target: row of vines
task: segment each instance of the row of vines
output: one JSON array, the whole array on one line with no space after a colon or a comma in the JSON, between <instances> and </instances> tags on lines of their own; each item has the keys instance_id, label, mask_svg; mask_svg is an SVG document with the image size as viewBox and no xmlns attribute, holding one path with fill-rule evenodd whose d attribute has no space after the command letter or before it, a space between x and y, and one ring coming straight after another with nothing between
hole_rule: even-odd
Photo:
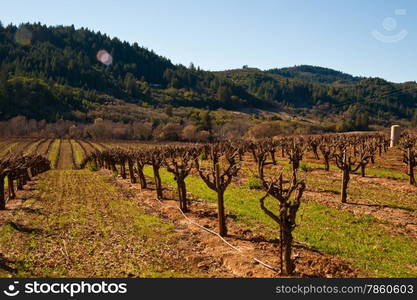
<instances>
[{"instance_id":1,"label":"row of vines","mask_svg":"<svg viewBox=\"0 0 417 300\"><path fill-rule=\"evenodd\" d=\"M388 150L390 139L382 133L374 134L333 134L325 135L281 137L252 141L225 142L202 144L183 144L130 148L110 147L85 141L69 140L73 166L83 168L88 167L94 170L104 168L116 173L134 184L139 183L142 189L148 188L149 183L144 171L145 166L150 166L153 171L153 179L158 199L164 199L164 191L160 174L162 168L173 174L177 187L179 207L186 214L190 209L190 200L187 196L186 178L191 174L199 177L217 195L218 229L220 236L228 236L224 196L228 187L243 171L243 166L248 163L250 171L257 180L260 188L264 190L264 196L259 198L259 208L280 227L280 269L282 274L292 274L296 268L292 257L293 232L296 227L297 213L302 202L303 194L306 189L306 172L301 175L302 164L307 152L322 162L324 171L330 171L331 167L339 169L341 173L340 192L340 202L345 203L348 198L348 190L351 174L359 172L360 176L365 177L369 166L375 163L377 156L382 157ZM39 140L30 145L30 150L16 154L9 154L0 159L0 210L5 209L7 201L16 197L16 191L21 189L33 177L50 169L52 165L57 166L61 145L59 140ZM417 164L417 135L405 132L401 137L399 147L410 184L416 186L415 171ZM52 163L46 158L37 154L27 154L43 146L51 158L55 158ZM266 197L275 199L279 209L272 209L265 204ZM288 161L291 170L287 170L277 162L279 157Z\"/></svg>"},{"instance_id":2,"label":"row of vines","mask_svg":"<svg viewBox=\"0 0 417 300\"><path fill-rule=\"evenodd\" d=\"M13 155L8 155L0 160L0 210L6 210L6 201L16 198L16 190L22 190L25 184L37 175L50 169L50 161L43 156L36 154L25 155L20 153Z\"/></svg>"},{"instance_id":3,"label":"row of vines","mask_svg":"<svg viewBox=\"0 0 417 300\"><path fill-rule=\"evenodd\" d=\"M142 189L147 189L147 182L143 169L147 165L152 167L157 196L160 200L164 198L160 171L161 167L173 174L176 182L180 209L184 212L189 211L186 183L186 178L192 173L198 174L207 186L217 193L218 229L221 236L227 236L227 228L224 203L224 194L230 184L238 175L244 162L250 160L256 164L256 176L265 192L264 196L259 199L259 206L262 211L276 222L280 226L281 264L281 273L292 274L296 266L291 258L293 237L292 233L296 226L296 217L306 185L305 180L299 176L300 165L307 151L312 152L317 160L322 160L325 170L328 172L332 163L342 172L340 200L343 203L347 201L350 174L360 171L361 176L366 176L367 165L374 163L377 155L381 156L388 150L390 139L383 134L350 134L285 137L253 141L226 142L206 144L193 144L158 146L139 149L125 149L117 147L101 151L97 150L87 155L80 166L96 169L105 168L117 173L123 178L130 178L131 183L139 183ZM406 132L401 138L400 145L410 184L415 185L414 170L416 164L416 136ZM285 175L283 170L277 170L277 153L286 158L291 166L291 172ZM273 211L264 204L267 197L273 197L279 205L278 211Z\"/></svg>"}]
</instances>

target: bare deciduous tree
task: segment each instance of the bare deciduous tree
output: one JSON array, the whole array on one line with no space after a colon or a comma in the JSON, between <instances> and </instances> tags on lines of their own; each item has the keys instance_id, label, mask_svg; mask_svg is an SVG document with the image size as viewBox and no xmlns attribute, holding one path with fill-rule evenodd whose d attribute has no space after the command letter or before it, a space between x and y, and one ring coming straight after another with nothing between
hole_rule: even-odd
<instances>
[{"instance_id":1,"label":"bare deciduous tree","mask_svg":"<svg viewBox=\"0 0 417 300\"><path fill-rule=\"evenodd\" d=\"M200 176L209 188L213 190L217 193L218 210L219 232L220 236L226 236L227 234L226 220L224 208L224 193L226 189L232 181L232 178L235 177L240 169L238 160L239 156L239 149L229 143L218 143L214 144L209 144L205 145L203 150L207 158L211 161L209 165L200 166L199 158L195 159L195 164Z\"/></svg>"},{"instance_id":2,"label":"bare deciduous tree","mask_svg":"<svg viewBox=\"0 0 417 300\"><path fill-rule=\"evenodd\" d=\"M139 182L142 189L146 189L147 187L146 177L145 176L143 170L147 162L147 155L145 151L136 151L133 156L136 161L136 166L137 166L136 170L138 175Z\"/></svg>"},{"instance_id":3,"label":"bare deciduous tree","mask_svg":"<svg viewBox=\"0 0 417 300\"><path fill-rule=\"evenodd\" d=\"M162 182L159 171L161 167L162 167L164 163L164 159L163 150L159 148L155 148L147 151L148 165L149 163L152 167L154 176L155 186L157 194L158 199L163 199L163 191Z\"/></svg>"},{"instance_id":4,"label":"bare deciduous tree","mask_svg":"<svg viewBox=\"0 0 417 300\"><path fill-rule=\"evenodd\" d=\"M266 164L262 163L263 159L259 159L259 177L267 194L260 199L260 207L262 211L277 223L281 229L281 236L280 240L281 246L281 262L283 261L285 265L285 269L283 269L281 265L281 271L285 274L289 275L292 274L295 268L295 264L291 258L293 237L292 232L296 226L296 217L301 201L302 196L305 189L305 184L303 180L298 180L296 176L291 179L288 188L284 188L282 173L280 175L277 179L266 179L264 167L265 168ZM271 196L279 202L279 212L275 213L265 205L265 199L269 196ZM259 149L258 154L260 158L266 156L267 151Z\"/></svg>"},{"instance_id":5,"label":"bare deciduous tree","mask_svg":"<svg viewBox=\"0 0 417 300\"><path fill-rule=\"evenodd\" d=\"M192 169L194 162L198 157L200 151L195 147L166 147L164 150L165 161L165 165L168 171L174 174L174 180L176 180L180 207L183 212L188 212L187 199L187 193L185 179L190 173Z\"/></svg>"},{"instance_id":6,"label":"bare deciduous tree","mask_svg":"<svg viewBox=\"0 0 417 300\"><path fill-rule=\"evenodd\" d=\"M330 162L331 160L334 156L335 147L334 146L331 142L325 141L327 142L322 142L319 147L320 151L322 154L324 165L325 172L330 170Z\"/></svg>"},{"instance_id":7,"label":"bare deciduous tree","mask_svg":"<svg viewBox=\"0 0 417 300\"><path fill-rule=\"evenodd\" d=\"M401 137L400 144L401 148L403 152L403 161L407 166L407 174L409 177L409 184L416 186L416 182L414 173L414 169L417 165L417 159L416 142L417 138L410 134L406 133Z\"/></svg>"},{"instance_id":8,"label":"bare deciduous tree","mask_svg":"<svg viewBox=\"0 0 417 300\"><path fill-rule=\"evenodd\" d=\"M341 202L346 204L347 198L347 192L348 184L350 180L350 173L355 172L360 168L360 164L354 159L349 154L346 144L340 144L338 151L335 155L335 159L337 167L342 171L341 195Z\"/></svg>"},{"instance_id":9,"label":"bare deciduous tree","mask_svg":"<svg viewBox=\"0 0 417 300\"><path fill-rule=\"evenodd\" d=\"M8 180L8 200L15 198L15 188L14 181L17 181L17 188L22 189L25 184L30 180L29 171L33 177L42 172L44 172L50 169L50 162L45 157L35 154L27 155L19 154L10 155L4 158L0 159L0 210L4 210L6 208L5 187L4 189L6 176Z\"/></svg>"},{"instance_id":10,"label":"bare deciduous tree","mask_svg":"<svg viewBox=\"0 0 417 300\"><path fill-rule=\"evenodd\" d=\"M304 153L307 147L307 146L302 138L292 138L287 141L287 144L285 150L291 164L293 173L292 179L294 180L294 184L297 180L297 171L299 168L301 160L302 161Z\"/></svg>"}]
</instances>

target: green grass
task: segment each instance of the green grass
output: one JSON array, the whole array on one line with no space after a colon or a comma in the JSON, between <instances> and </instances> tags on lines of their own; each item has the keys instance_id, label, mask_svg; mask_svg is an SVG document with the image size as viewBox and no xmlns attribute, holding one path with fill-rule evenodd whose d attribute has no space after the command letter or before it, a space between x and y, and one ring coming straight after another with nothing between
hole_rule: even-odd
<instances>
[{"instance_id":1,"label":"green grass","mask_svg":"<svg viewBox=\"0 0 417 300\"><path fill-rule=\"evenodd\" d=\"M92 145L100 151L106 150L105 149L100 143L96 143L92 142Z\"/></svg>"},{"instance_id":2,"label":"green grass","mask_svg":"<svg viewBox=\"0 0 417 300\"><path fill-rule=\"evenodd\" d=\"M384 178L403 180L407 180L408 176L403 172L396 170L388 168L383 167L377 164L373 165L369 163L366 168L366 176L372 176ZM303 161L301 165L309 169L315 169L324 170L324 163L307 162ZM279 163L285 166L288 171L291 168L287 160L278 159ZM330 171L341 171L336 165L331 163L330 166ZM360 169L355 173L360 175Z\"/></svg>"},{"instance_id":3,"label":"green grass","mask_svg":"<svg viewBox=\"0 0 417 300\"><path fill-rule=\"evenodd\" d=\"M250 189L259 190L263 188L261 180L257 177L253 175L247 179L247 183L244 186L245 188Z\"/></svg>"},{"instance_id":4,"label":"green grass","mask_svg":"<svg viewBox=\"0 0 417 300\"><path fill-rule=\"evenodd\" d=\"M55 139L52 143L49 150L47 154L48 158L51 162L51 166L54 168L56 168L57 167L60 151L61 140L59 139Z\"/></svg>"},{"instance_id":5,"label":"green grass","mask_svg":"<svg viewBox=\"0 0 417 300\"><path fill-rule=\"evenodd\" d=\"M322 252L339 256L348 261L367 274L379 277L413 277L417 276L416 266L417 258L415 254L417 250L417 242L407 237L390 234L381 223L372 217L356 215L349 212L338 210L311 202L302 204L298 214L298 226L294 233L296 240L305 243ZM269 232L279 226L259 209L259 198L265 194L261 191L257 191L231 186L225 192L225 205L229 213L235 214L237 221L251 225L260 223L266 226ZM216 194L205 185L199 177L189 176L186 181L188 190L196 197L215 202ZM172 176L166 170L161 170L161 176L164 183L172 186L176 186ZM268 198L267 205L276 211L278 206L274 199ZM147 176L152 176L152 171L149 167L144 169Z\"/></svg>"},{"instance_id":6,"label":"green grass","mask_svg":"<svg viewBox=\"0 0 417 300\"><path fill-rule=\"evenodd\" d=\"M406 190L397 189L395 190L390 187L371 180L365 183L360 181L360 177L352 174L348 189L348 196L356 201L390 206L390 207L413 211L417 211L417 194ZM326 173L322 164L302 162L300 166L300 172L303 177L306 174L307 189L310 189L321 192L330 192L334 194L340 194L341 176L341 172L336 166L331 166L330 171ZM366 173L368 178L372 176L381 178L398 179L401 174L397 171L386 169L367 169ZM284 170L284 176L291 176L291 167L286 160L279 160L279 166ZM242 169L241 176L248 177L252 176L250 165L245 165ZM399 184L409 185L407 181L398 181ZM398 183L394 181L390 183L394 185Z\"/></svg>"},{"instance_id":7,"label":"green grass","mask_svg":"<svg viewBox=\"0 0 417 300\"><path fill-rule=\"evenodd\" d=\"M0 277L150 277L188 277L199 276L194 266L186 262L180 254L172 256L179 239L171 226L157 217L146 214L141 207L133 202L131 192L108 182L108 177L85 170L54 170L43 174L36 187L39 192L38 198L25 201L24 206L33 210L17 210L0 229L0 252L9 260L8 267L15 269L15 273L8 270L0 265Z\"/></svg>"},{"instance_id":8,"label":"green grass","mask_svg":"<svg viewBox=\"0 0 417 300\"><path fill-rule=\"evenodd\" d=\"M396 190L391 189L390 186L386 186L372 182L372 181L364 183L360 181L360 177L352 177L348 187L348 197L353 199L358 202L370 203L382 205L387 205L391 207L411 211L417 211L417 194L404 191L400 189ZM341 176L339 172L333 172L329 173L313 173L306 178L308 187L320 191L327 191L336 194L340 194Z\"/></svg>"},{"instance_id":9,"label":"green grass","mask_svg":"<svg viewBox=\"0 0 417 300\"><path fill-rule=\"evenodd\" d=\"M408 180L408 176L403 172L400 171L387 168L375 166L372 166L372 168L367 168L366 171L366 175L369 175L384 178L395 179L404 180Z\"/></svg>"},{"instance_id":10,"label":"green grass","mask_svg":"<svg viewBox=\"0 0 417 300\"><path fill-rule=\"evenodd\" d=\"M81 146L74 140L70 140L71 145L72 144L74 159L75 160L74 162L77 167L79 167L85 155L83 150Z\"/></svg>"}]
</instances>

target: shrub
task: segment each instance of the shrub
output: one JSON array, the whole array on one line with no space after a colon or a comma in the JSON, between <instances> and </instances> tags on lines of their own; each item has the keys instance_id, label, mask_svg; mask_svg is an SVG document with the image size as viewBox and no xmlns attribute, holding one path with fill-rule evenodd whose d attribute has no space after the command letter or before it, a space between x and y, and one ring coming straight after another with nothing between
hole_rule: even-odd
<instances>
[{"instance_id":1,"label":"shrub","mask_svg":"<svg viewBox=\"0 0 417 300\"><path fill-rule=\"evenodd\" d=\"M300 165L300 169L305 172L309 172L313 169L307 165L308 164L302 163Z\"/></svg>"},{"instance_id":2,"label":"shrub","mask_svg":"<svg viewBox=\"0 0 417 300\"><path fill-rule=\"evenodd\" d=\"M98 169L95 163L90 162L90 163L87 164L87 166L88 170L89 170L94 172L98 170Z\"/></svg>"},{"instance_id":3,"label":"shrub","mask_svg":"<svg viewBox=\"0 0 417 300\"><path fill-rule=\"evenodd\" d=\"M203 161L207 160L207 156L205 152L204 151L200 154L199 159Z\"/></svg>"},{"instance_id":4,"label":"shrub","mask_svg":"<svg viewBox=\"0 0 417 300\"><path fill-rule=\"evenodd\" d=\"M262 184L259 178L253 175L248 179L248 180L245 186L245 188L252 189L262 189Z\"/></svg>"}]
</instances>

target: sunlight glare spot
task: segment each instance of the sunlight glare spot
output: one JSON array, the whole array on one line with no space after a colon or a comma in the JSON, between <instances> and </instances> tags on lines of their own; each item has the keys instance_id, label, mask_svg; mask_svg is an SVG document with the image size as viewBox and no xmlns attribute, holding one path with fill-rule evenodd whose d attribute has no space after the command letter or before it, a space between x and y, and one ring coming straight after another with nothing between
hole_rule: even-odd
<instances>
[{"instance_id":1,"label":"sunlight glare spot","mask_svg":"<svg viewBox=\"0 0 417 300\"><path fill-rule=\"evenodd\" d=\"M105 65L108 66L112 64L113 59L111 55L105 50L99 50L96 57L98 58L96 59Z\"/></svg>"}]
</instances>

